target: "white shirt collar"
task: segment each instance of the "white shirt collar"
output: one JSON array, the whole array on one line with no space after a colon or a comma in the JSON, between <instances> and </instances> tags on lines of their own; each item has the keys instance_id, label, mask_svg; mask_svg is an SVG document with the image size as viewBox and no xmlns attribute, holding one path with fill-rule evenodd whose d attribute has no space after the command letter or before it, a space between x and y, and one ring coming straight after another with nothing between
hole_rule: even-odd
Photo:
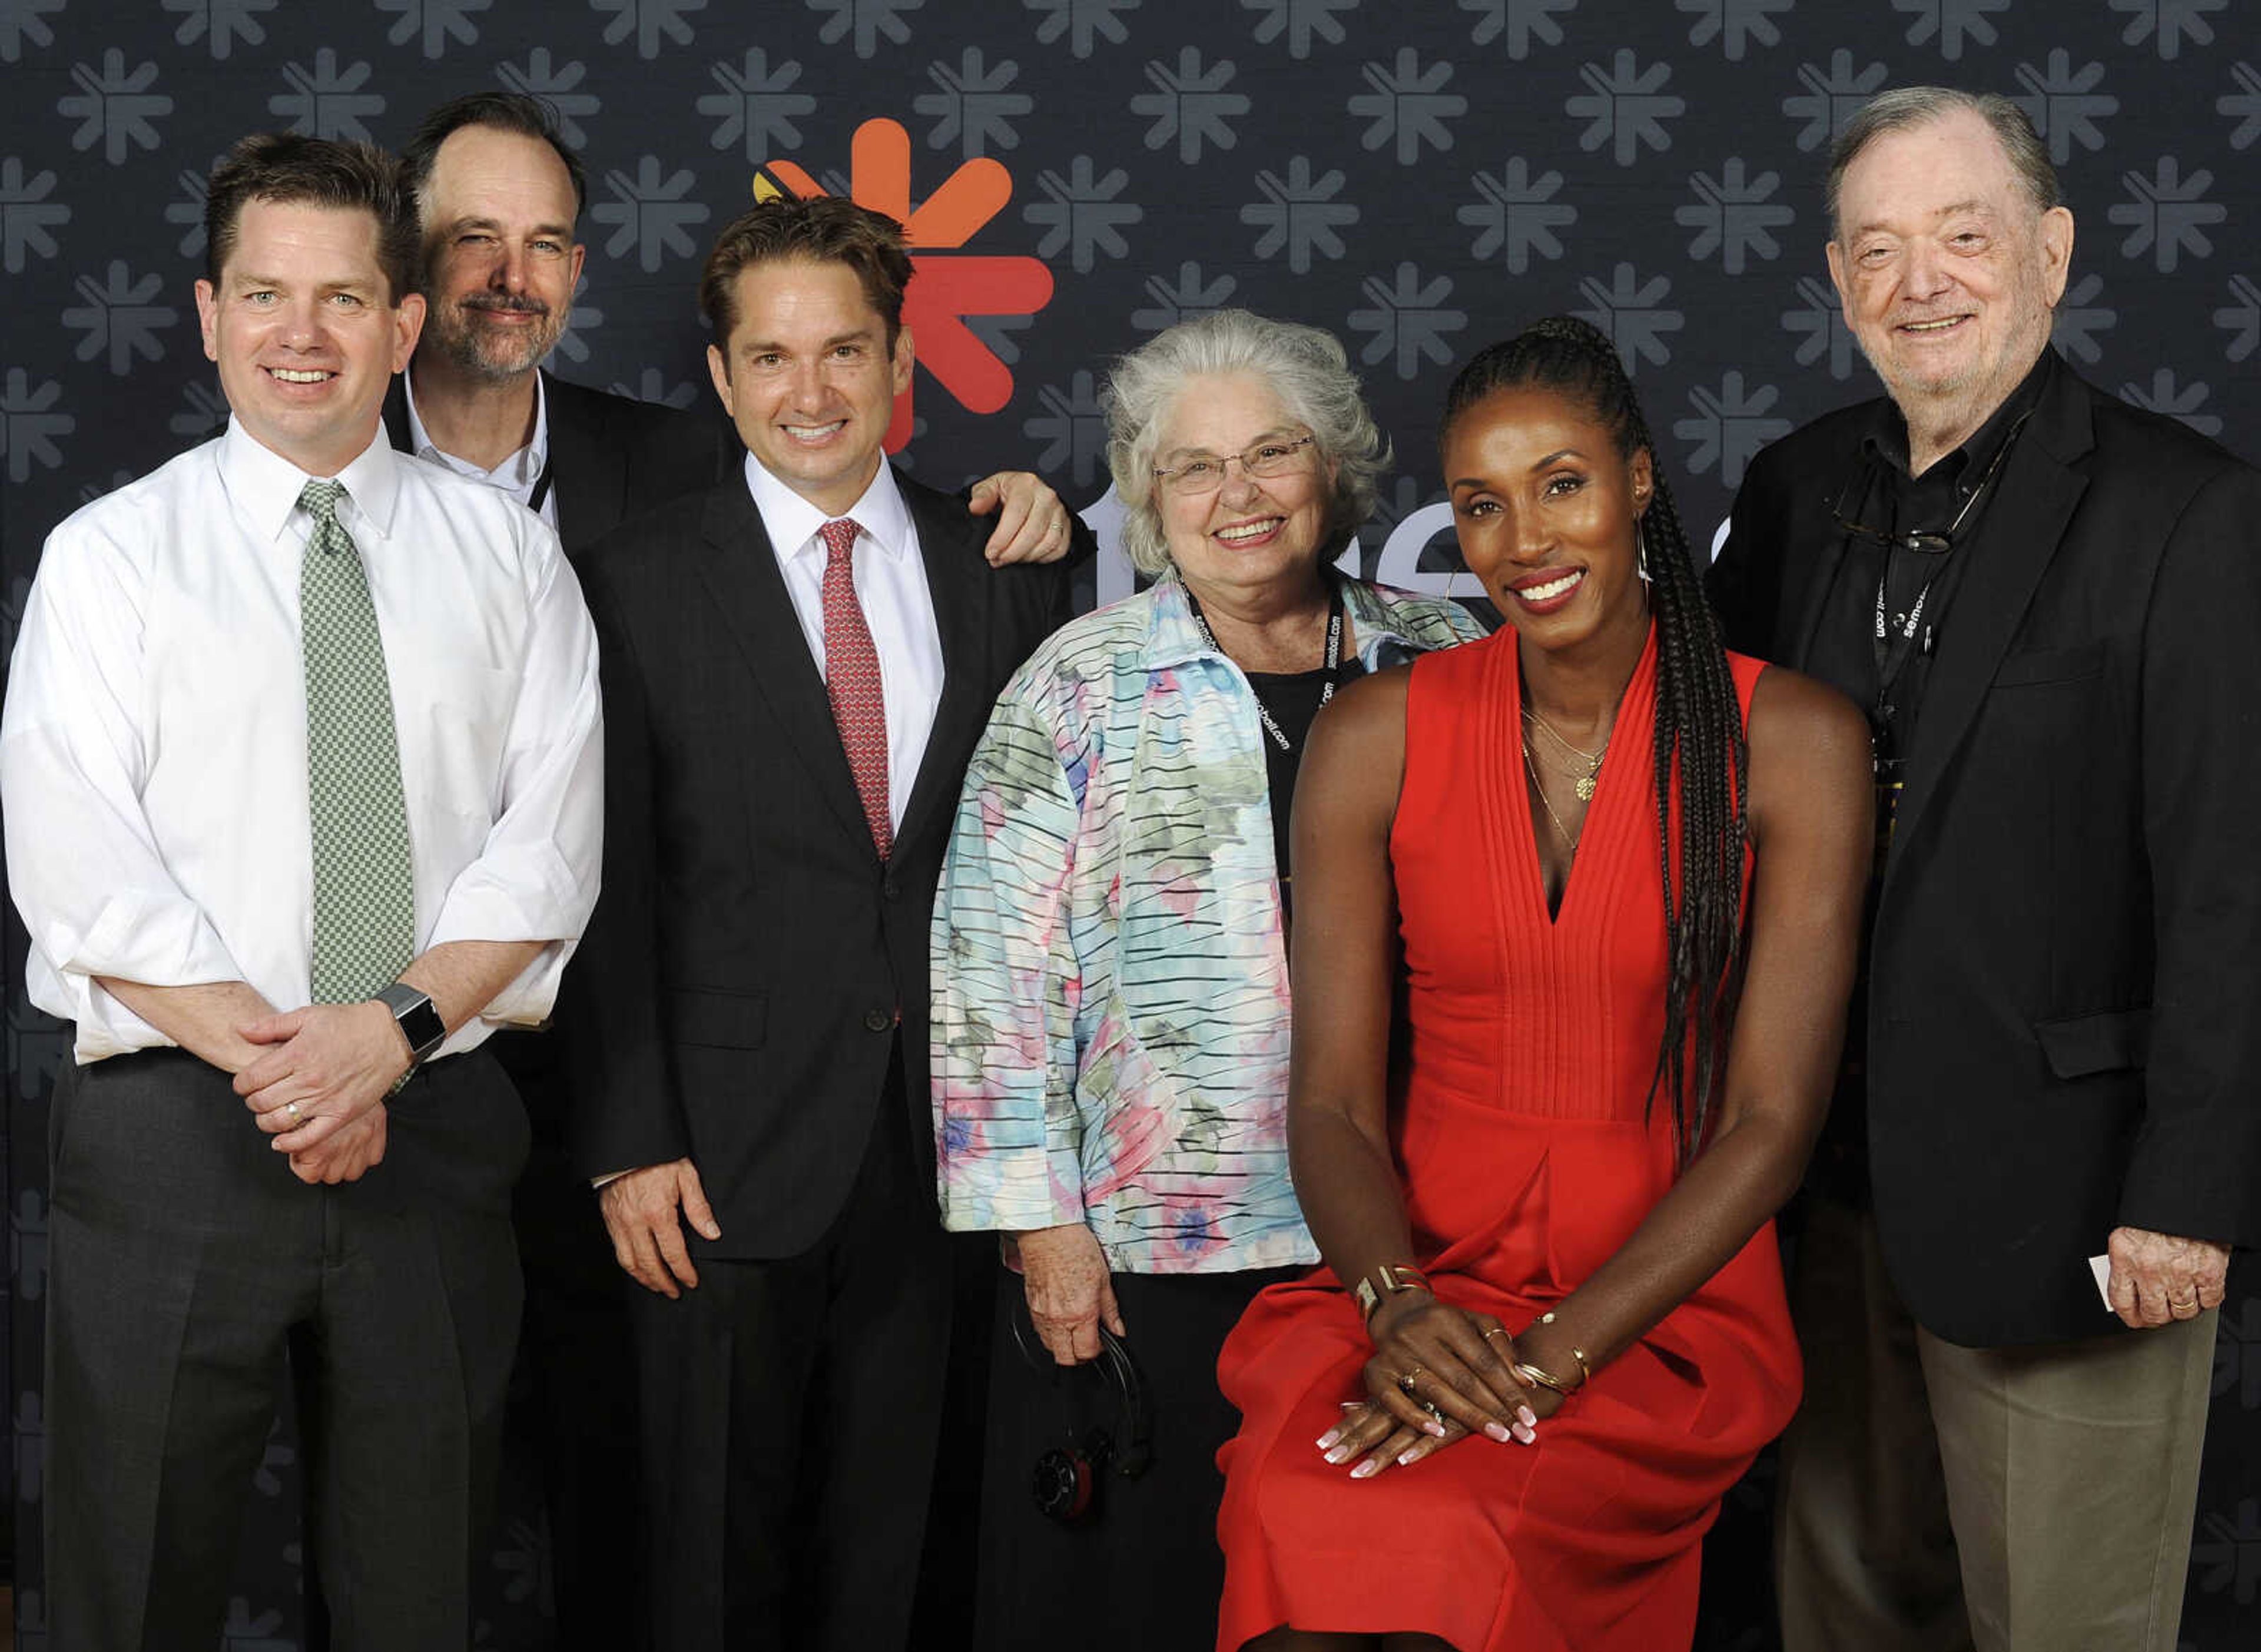
<instances>
[{"instance_id":1,"label":"white shirt collar","mask_svg":"<svg viewBox=\"0 0 2261 1652\"><path fill-rule=\"evenodd\" d=\"M228 497L268 541L279 538L308 480L334 479L343 484L354 513L381 537L388 535L398 492L398 458L380 422L369 446L332 478L316 478L259 442L233 415L221 442L217 464Z\"/></svg>"},{"instance_id":2,"label":"white shirt collar","mask_svg":"<svg viewBox=\"0 0 2261 1652\"><path fill-rule=\"evenodd\" d=\"M803 556L818 554L818 529L835 516L828 515L766 470L750 450L743 468L750 491L781 565ZM912 542L911 523L892 469L883 457L869 486L844 515L853 519L880 553L897 562L908 555Z\"/></svg>"},{"instance_id":3,"label":"white shirt collar","mask_svg":"<svg viewBox=\"0 0 2261 1652\"><path fill-rule=\"evenodd\" d=\"M436 447L420 417L413 392L413 365L401 375L407 415L410 452L462 474L495 485L523 492L529 489L548 465L546 388L542 372L534 372L536 391L535 415L529 442L489 470Z\"/></svg>"}]
</instances>

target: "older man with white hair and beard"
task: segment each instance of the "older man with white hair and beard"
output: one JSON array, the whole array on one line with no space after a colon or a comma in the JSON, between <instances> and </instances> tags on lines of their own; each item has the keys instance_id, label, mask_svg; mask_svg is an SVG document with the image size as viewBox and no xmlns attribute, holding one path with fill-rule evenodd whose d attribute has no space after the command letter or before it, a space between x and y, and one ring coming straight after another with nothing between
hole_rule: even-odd
<instances>
[{"instance_id":1,"label":"older man with white hair and beard","mask_svg":"<svg viewBox=\"0 0 2261 1652\"><path fill-rule=\"evenodd\" d=\"M1785 1440L1777 1533L1784 1639L1790 1652L2171 1650L2184 1592L2214 1333L2229 1249L2260 1234L2261 880L2246 844L2261 814L2260 473L2189 430L2085 384L2049 347L2075 238L2044 149L2015 104L1939 88L1880 94L1849 122L1832 155L1828 262L1846 319L1889 396L1829 415L1766 449L1750 466L1711 586L1730 643L1835 684L1870 710L1878 815L1869 939L1831 1124L1809 1178L1793 1301L1810 1365L1806 1404Z\"/></svg>"}]
</instances>

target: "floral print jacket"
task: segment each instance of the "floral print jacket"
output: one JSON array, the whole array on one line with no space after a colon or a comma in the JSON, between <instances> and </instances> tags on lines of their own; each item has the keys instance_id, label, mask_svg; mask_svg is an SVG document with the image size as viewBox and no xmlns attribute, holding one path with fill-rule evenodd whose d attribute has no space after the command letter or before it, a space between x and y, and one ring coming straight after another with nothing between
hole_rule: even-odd
<instances>
[{"instance_id":1,"label":"floral print jacket","mask_svg":"<svg viewBox=\"0 0 2261 1652\"><path fill-rule=\"evenodd\" d=\"M1262 731L1253 694L1238 667L1203 643L1181 584L1167 575L1147 591L1072 621L1042 645L1004 689L969 768L942 875L932 932L933 1069L941 1209L949 1229L1017 1231L1087 1221L1115 1270L1159 1274L1265 1268L1317 1260L1289 1181L1285 1133L1289 996ZM1346 580L1345 608L1365 669L1482 635L1454 602Z\"/></svg>"}]
</instances>

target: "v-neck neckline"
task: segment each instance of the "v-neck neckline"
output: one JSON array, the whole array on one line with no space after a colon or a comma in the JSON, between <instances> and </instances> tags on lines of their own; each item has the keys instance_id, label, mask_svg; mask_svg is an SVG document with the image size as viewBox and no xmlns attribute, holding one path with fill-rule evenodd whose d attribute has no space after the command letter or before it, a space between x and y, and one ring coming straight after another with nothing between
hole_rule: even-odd
<instances>
[{"instance_id":1,"label":"v-neck neckline","mask_svg":"<svg viewBox=\"0 0 2261 1652\"><path fill-rule=\"evenodd\" d=\"M1597 835L1611 826L1619 808L1614 800L1624 788L1612 783L1617 772L1635 758L1621 757L1623 743L1618 737L1627 706L1635 701L1647 678L1652 693L1656 638L1652 620L1637 666L1621 694L1603 760L1594 777L1596 786L1570 854L1560 899L1550 907L1546 880L1546 866L1539 836L1540 807L1532 801L1532 780L1525 758L1527 732L1519 659L1519 637L1508 650L1511 737L1516 742L1513 790L1518 801L1512 813L1539 909L1550 933L1559 932L1583 885L1580 870L1600 847Z\"/></svg>"}]
</instances>

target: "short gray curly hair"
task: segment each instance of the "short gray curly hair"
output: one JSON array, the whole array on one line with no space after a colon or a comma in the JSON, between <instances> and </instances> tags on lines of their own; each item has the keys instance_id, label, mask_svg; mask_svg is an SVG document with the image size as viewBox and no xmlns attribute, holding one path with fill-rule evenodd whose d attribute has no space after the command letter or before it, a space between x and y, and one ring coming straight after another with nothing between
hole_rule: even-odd
<instances>
[{"instance_id":1,"label":"short gray curly hair","mask_svg":"<svg viewBox=\"0 0 2261 1652\"><path fill-rule=\"evenodd\" d=\"M1313 436L1316 453L1336 465L1335 483L1320 553L1321 563L1331 562L1375 509L1377 480L1391 462L1391 447L1376 426L1341 344L1323 329L1227 308L1175 324L1116 362L1105 394L1109 437L1108 457L1118 498L1124 507L1123 542L1134 567L1152 576L1170 566L1152 471L1165 419L1189 379L1243 373L1263 380Z\"/></svg>"}]
</instances>

